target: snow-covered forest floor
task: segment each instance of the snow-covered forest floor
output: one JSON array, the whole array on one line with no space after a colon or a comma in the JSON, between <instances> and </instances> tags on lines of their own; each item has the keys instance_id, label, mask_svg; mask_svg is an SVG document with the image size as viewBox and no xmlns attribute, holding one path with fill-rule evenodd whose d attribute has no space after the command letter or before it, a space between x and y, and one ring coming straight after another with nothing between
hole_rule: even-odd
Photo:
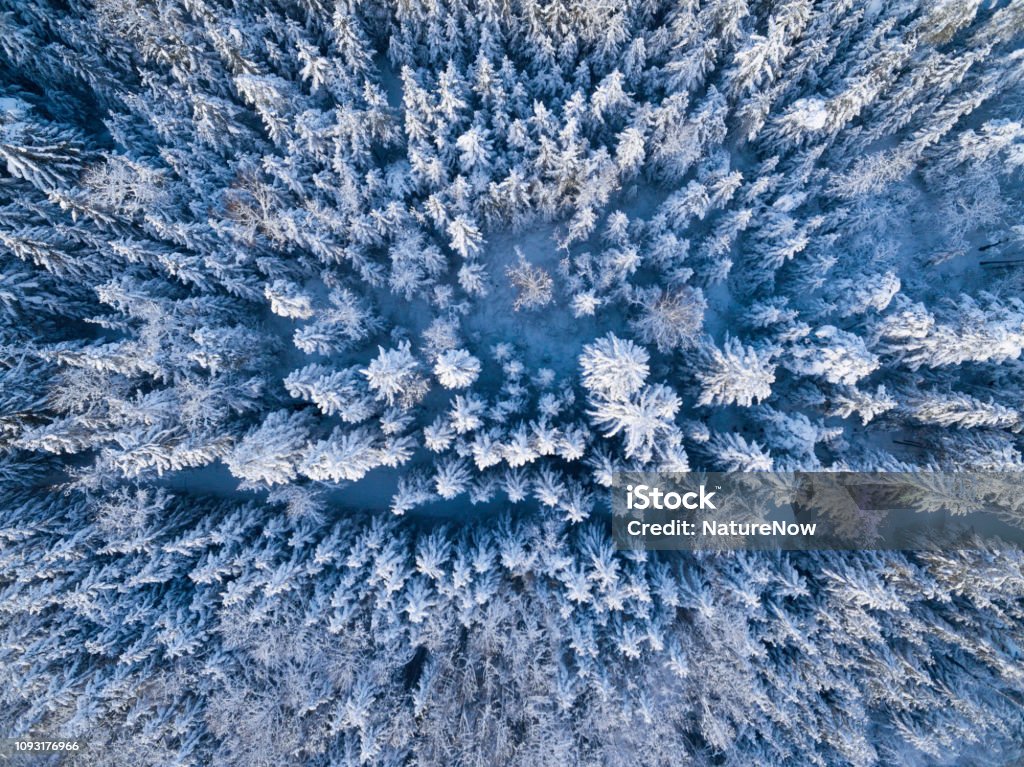
<instances>
[{"instance_id":1,"label":"snow-covered forest floor","mask_svg":"<svg viewBox=\"0 0 1024 767\"><path fill-rule=\"evenodd\" d=\"M24 764L157 765L994 765L1024 760L1024 573L1020 551L743 553L668 556L614 550L606 521L608 490L616 471L1022 471L1024 4L1019 0L508 0L419 0L390 4L357 0L0 0L0 736L80 737L89 747L77 760L33 756Z\"/></svg>"}]
</instances>

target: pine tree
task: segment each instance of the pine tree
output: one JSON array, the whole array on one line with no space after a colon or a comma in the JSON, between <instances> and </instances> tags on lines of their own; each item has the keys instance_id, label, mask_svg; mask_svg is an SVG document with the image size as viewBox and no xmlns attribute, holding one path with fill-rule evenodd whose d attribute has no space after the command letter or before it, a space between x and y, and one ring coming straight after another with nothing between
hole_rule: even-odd
<instances>
[{"instance_id":1,"label":"pine tree","mask_svg":"<svg viewBox=\"0 0 1024 767\"><path fill-rule=\"evenodd\" d=\"M480 362L467 351L459 349L445 352L438 357L434 367L435 375L444 387L450 389L466 388L474 382L480 373Z\"/></svg>"},{"instance_id":2,"label":"pine tree","mask_svg":"<svg viewBox=\"0 0 1024 767\"><path fill-rule=\"evenodd\" d=\"M674 419L681 404L677 395L663 383L645 386L627 400L615 401L596 401L588 412L596 425L603 428L603 436L609 438L621 433L625 436L624 454L626 458L638 458L642 460L649 460L658 441L674 430Z\"/></svg>"},{"instance_id":3,"label":"pine tree","mask_svg":"<svg viewBox=\"0 0 1024 767\"><path fill-rule=\"evenodd\" d=\"M335 429L328 439L314 443L307 452L299 468L304 475L314 480L336 482L344 480L358 480L371 470L381 464L379 442L375 435L366 426L351 430Z\"/></svg>"},{"instance_id":4,"label":"pine tree","mask_svg":"<svg viewBox=\"0 0 1024 767\"><path fill-rule=\"evenodd\" d=\"M597 396L613 400L625 399L638 391L645 384L649 371L649 356L643 348L630 341L621 339L610 332L607 336L597 339L594 343L586 345L579 359L584 386Z\"/></svg>"},{"instance_id":5,"label":"pine tree","mask_svg":"<svg viewBox=\"0 0 1024 767\"><path fill-rule=\"evenodd\" d=\"M311 420L305 412L291 413L281 410L269 414L260 425L249 432L232 450L225 461L233 475L252 482L263 482L271 485L289 483L297 477L299 465L309 444Z\"/></svg>"},{"instance_id":6,"label":"pine tree","mask_svg":"<svg viewBox=\"0 0 1024 767\"><path fill-rule=\"evenodd\" d=\"M378 347L379 354L368 366L360 371L377 398L384 401L390 406L398 402L403 409L413 406L425 395L428 388L427 380L419 373L420 364L411 352L409 342L404 342L394 349L388 350Z\"/></svg>"},{"instance_id":7,"label":"pine tree","mask_svg":"<svg viewBox=\"0 0 1024 767\"><path fill-rule=\"evenodd\" d=\"M727 337L721 350L711 344L704 347L705 366L695 374L702 384L698 404L702 405L735 403L741 406L748 406L771 396L771 386L775 379L776 366L771 362L772 356L771 351L760 351L753 347L745 347L738 339Z\"/></svg>"},{"instance_id":8,"label":"pine tree","mask_svg":"<svg viewBox=\"0 0 1024 767\"><path fill-rule=\"evenodd\" d=\"M20 98L4 96L0 114L0 158L5 164L7 173L14 178L23 179L45 193L67 183L81 167L83 152L80 139L71 131L49 124L35 117L31 106Z\"/></svg>"}]
</instances>

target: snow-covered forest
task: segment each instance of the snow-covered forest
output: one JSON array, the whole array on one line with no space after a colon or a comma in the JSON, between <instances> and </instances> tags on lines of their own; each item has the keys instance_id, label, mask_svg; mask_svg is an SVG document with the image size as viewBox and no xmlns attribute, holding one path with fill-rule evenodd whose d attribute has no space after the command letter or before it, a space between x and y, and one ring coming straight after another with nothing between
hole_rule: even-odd
<instances>
[{"instance_id":1,"label":"snow-covered forest","mask_svg":"<svg viewBox=\"0 0 1024 767\"><path fill-rule=\"evenodd\" d=\"M89 747L72 761L34 755L23 764L299 766L1010 765L1024 759L1024 555L1017 551L662 554L614 551L606 518L608 490L616 471L1024 471L1024 0L0 0L0 736L80 737Z\"/></svg>"}]
</instances>

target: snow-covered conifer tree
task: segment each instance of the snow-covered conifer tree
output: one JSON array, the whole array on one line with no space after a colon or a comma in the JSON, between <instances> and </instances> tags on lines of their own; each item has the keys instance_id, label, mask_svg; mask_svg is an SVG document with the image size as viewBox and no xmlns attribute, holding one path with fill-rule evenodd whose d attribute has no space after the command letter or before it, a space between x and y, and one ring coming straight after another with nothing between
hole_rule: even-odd
<instances>
[{"instance_id":1,"label":"snow-covered conifer tree","mask_svg":"<svg viewBox=\"0 0 1024 767\"><path fill-rule=\"evenodd\" d=\"M367 381L369 387L375 394L377 398L383 400L390 406L397 402L403 407L409 407L417 403L426 393L428 384L420 372L420 362L412 355L409 342L404 342L394 349L387 350L378 347L378 356L365 368L360 371Z\"/></svg>"},{"instance_id":2,"label":"snow-covered conifer tree","mask_svg":"<svg viewBox=\"0 0 1024 767\"><path fill-rule=\"evenodd\" d=\"M776 366L771 362L772 353L743 345L737 338L727 338L721 349L712 345L705 346L704 365L695 372L702 388L698 403L702 405L735 403L741 406L748 406L771 396L771 386L774 382Z\"/></svg>"},{"instance_id":3,"label":"snow-covered conifer tree","mask_svg":"<svg viewBox=\"0 0 1024 767\"><path fill-rule=\"evenodd\" d=\"M459 349L445 352L438 357L434 367L434 372L439 381L445 388L452 389L466 388L475 381L480 371L480 362L466 350Z\"/></svg>"},{"instance_id":4,"label":"snow-covered conifer tree","mask_svg":"<svg viewBox=\"0 0 1024 767\"><path fill-rule=\"evenodd\" d=\"M233 475L249 481L266 483L271 485L289 483L297 477L299 465L309 444L311 419L307 413L299 412L275 411L267 416L262 423L238 443L227 457L226 462Z\"/></svg>"},{"instance_id":5,"label":"snow-covered conifer tree","mask_svg":"<svg viewBox=\"0 0 1024 767\"><path fill-rule=\"evenodd\" d=\"M585 346L580 358L584 386L598 396L614 400L624 399L635 393L645 384L649 371L649 355L643 348L628 340L621 339L611 333Z\"/></svg>"},{"instance_id":6,"label":"snow-covered conifer tree","mask_svg":"<svg viewBox=\"0 0 1024 767\"><path fill-rule=\"evenodd\" d=\"M364 427L359 427L351 430L337 429L326 439L313 444L300 466L300 471L311 479L324 481L359 480L369 471L381 464L379 443L372 431Z\"/></svg>"},{"instance_id":7,"label":"snow-covered conifer tree","mask_svg":"<svg viewBox=\"0 0 1024 767\"><path fill-rule=\"evenodd\" d=\"M622 433L625 440L624 453L627 458L649 459L658 441L674 429L674 420L681 403L679 397L668 387L662 384L645 385L628 400L596 402L589 412L595 423L601 428L606 439Z\"/></svg>"}]
</instances>

